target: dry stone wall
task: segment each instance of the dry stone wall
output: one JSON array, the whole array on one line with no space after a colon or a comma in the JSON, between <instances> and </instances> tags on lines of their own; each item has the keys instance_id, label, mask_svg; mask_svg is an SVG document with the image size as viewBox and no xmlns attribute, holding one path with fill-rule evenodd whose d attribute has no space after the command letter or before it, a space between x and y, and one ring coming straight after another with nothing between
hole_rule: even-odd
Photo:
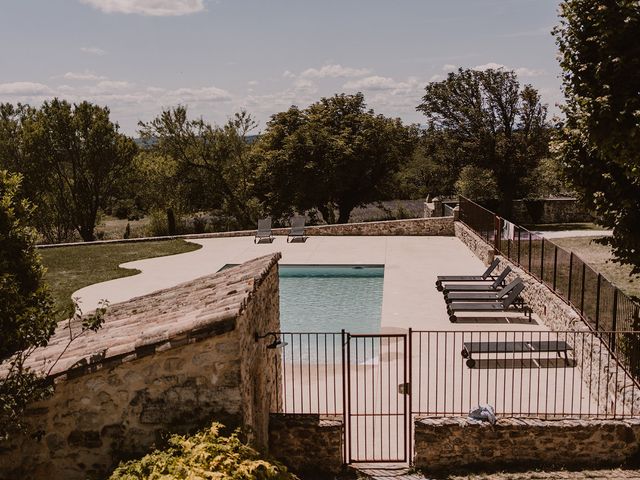
<instances>
[{"instance_id":1,"label":"dry stone wall","mask_svg":"<svg viewBox=\"0 0 640 480\"><path fill-rule=\"evenodd\" d=\"M0 479L72 479L103 478L120 460L145 454L154 444L161 445L167 433L186 433L213 420L219 421L230 427L243 427L250 442L257 447L267 450L269 416L280 351L266 348L266 341L255 341L255 334L279 330L278 271L277 254L243 264L216 275L131 301L134 311L146 305L154 306L135 322L127 304L113 306L112 317L106 319L104 330L86 338L86 344L68 360L66 370L57 373L54 396L31 407L27 418L30 428L28 435L11 437L10 441L0 442ZM80 367L73 367L74 358L85 358L104 335L115 334L127 320L139 331L110 357L108 347L97 362L80 362ZM118 337L114 336L108 343L118 345ZM154 324L154 320L166 317L166 321Z\"/></svg>"},{"instance_id":2,"label":"dry stone wall","mask_svg":"<svg viewBox=\"0 0 640 480\"><path fill-rule=\"evenodd\" d=\"M454 236L454 217L438 217L436 218L420 218L371 222L309 226L305 227L305 235L312 236L393 236L397 235L420 236ZM80 248L87 245L136 242L177 239L221 238L255 236L256 230L236 231L180 235L172 236L100 241L45 245L40 245L39 248L52 248L64 246L74 246ZM288 235L290 228L274 228L272 231L273 235Z\"/></svg>"},{"instance_id":3,"label":"dry stone wall","mask_svg":"<svg viewBox=\"0 0 640 480\"><path fill-rule=\"evenodd\" d=\"M505 467L580 467L612 465L617 466L624 463L638 461L640 453L640 420L636 419L626 421L614 420L549 420L527 419L499 419L495 425L466 418L418 418L415 422L415 453L414 462L416 467L431 472L470 471L480 469L496 470Z\"/></svg>"},{"instance_id":4,"label":"dry stone wall","mask_svg":"<svg viewBox=\"0 0 640 480\"><path fill-rule=\"evenodd\" d=\"M343 451L344 431L342 419L326 417L321 417L316 414L272 414L270 425L270 454L287 465L294 471L301 474L312 473L315 478L321 478L320 475L335 475L341 472L343 465Z\"/></svg>"}]
</instances>

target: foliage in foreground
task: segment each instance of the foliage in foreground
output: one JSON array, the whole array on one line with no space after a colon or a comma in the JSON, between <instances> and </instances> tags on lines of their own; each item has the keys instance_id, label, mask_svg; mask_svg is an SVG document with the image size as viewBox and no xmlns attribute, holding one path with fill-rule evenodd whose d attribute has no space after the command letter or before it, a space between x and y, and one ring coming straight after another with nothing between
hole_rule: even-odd
<instances>
[{"instance_id":1,"label":"foliage in foreground","mask_svg":"<svg viewBox=\"0 0 640 480\"><path fill-rule=\"evenodd\" d=\"M619 263L632 265L634 273L640 273L640 97L638 93L640 82L640 43L637 38L640 31L640 4L635 0L606 1L602 0L565 0L561 5L561 25L554 30L560 52L560 63L564 71L563 84L567 101L563 109L566 119L561 125L555 148L576 188L587 207L594 209L602 224L613 229L613 236L607 239Z\"/></svg>"},{"instance_id":2,"label":"foliage in foreground","mask_svg":"<svg viewBox=\"0 0 640 480\"><path fill-rule=\"evenodd\" d=\"M35 248L35 232L28 225L33 209L30 203L19 198L21 177L0 169L0 361L13 356L8 363L8 373L0 378L0 438L6 436L12 431L20 427L21 414L28 403L42 398L49 393L49 388L41 384L38 377L24 368L24 362L37 347L46 345L57 324L53 318L53 302L43 279L44 271Z\"/></svg>"},{"instance_id":3,"label":"foliage in foreground","mask_svg":"<svg viewBox=\"0 0 640 480\"><path fill-rule=\"evenodd\" d=\"M156 450L140 459L123 463L114 471L109 480L166 479L187 479L192 480L211 479L256 480L296 480L296 476L287 471L286 467L274 462L263 460L258 452L240 441L237 432L228 437L221 436L220 431L224 426L214 422L211 427L192 436L173 435L169 440L169 447L164 450Z\"/></svg>"}]
</instances>

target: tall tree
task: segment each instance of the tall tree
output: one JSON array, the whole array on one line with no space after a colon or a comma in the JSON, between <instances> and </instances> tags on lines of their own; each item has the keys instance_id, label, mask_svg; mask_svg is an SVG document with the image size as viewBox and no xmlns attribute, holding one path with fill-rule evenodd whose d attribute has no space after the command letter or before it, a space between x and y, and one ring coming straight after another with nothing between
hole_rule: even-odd
<instances>
[{"instance_id":1,"label":"tall tree","mask_svg":"<svg viewBox=\"0 0 640 480\"><path fill-rule=\"evenodd\" d=\"M566 118L561 124L554 148L584 203L595 211L603 225L613 229L613 236L606 240L612 247L614 255L620 263L633 265L633 273L640 273L640 44L640 5L637 0L564 0L560 6L561 23L554 31L559 49L566 103L562 108Z\"/></svg>"},{"instance_id":2,"label":"tall tree","mask_svg":"<svg viewBox=\"0 0 640 480\"><path fill-rule=\"evenodd\" d=\"M253 158L250 154L251 146L246 137L257 125L251 115L244 111L239 112L222 127L213 125L201 119L189 119L186 107L180 106L162 112L160 116L150 122L140 122L141 136L145 139L156 141L152 151L160 158L166 159L172 167L186 196L185 200L193 210L210 208L221 209L237 219L238 226L246 228L255 225L257 204L252 195L255 168Z\"/></svg>"},{"instance_id":3,"label":"tall tree","mask_svg":"<svg viewBox=\"0 0 640 480\"><path fill-rule=\"evenodd\" d=\"M546 122L546 106L542 105L537 91L529 84L521 88L514 72L501 69L481 71L460 69L449 74L444 81L428 83L423 101L416 109L425 114L434 128L447 132L452 153L464 156L468 165L491 170L497 182L498 190L495 194L502 202L502 210L507 216L511 211L512 199L525 195L523 178L546 153L548 148L548 130Z\"/></svg>"},{"instance_id":4,"label":"tall tree","mask_svg":"<svg viewBox=\"0 0 640 480\"><path fill-rule=\"evenodd\" d=\"M109 120L109 109L86 102L72 105L65 101L55 99L44 103L40 109L19 106L15 108L5 105L0 108L0 153L3 165L24 175L25 181L25 193L37 206L36 224L46 239L61 239L72 225L86 242L95 239L94 231L99 210L104 207L115 187L130 166L137 149L133 140L120 133L118 125ZM7 142L7 137L12 135L13 139Z\"/></svg>"},{"instance_id":5,"label":"tall tree","mask_svg":"<svg viewBox=\"0 0 640 480\"><path fill-rule=\"evenodd\" d=\"M75 230L72 216L65 202L56 202L54 193L49 187L51 181L50 172L43 168L41 163L30 158L25 148L23 130L24 123L33 118L37 110L27 105L0 104L0 167L13 172L20 172L23 177L21 188L22 195L30 200L37 208L37 214L32 216L32 223L46 242L51 243L58 243L70 240Z\"/></svg>"},{"instance_id":6,"label":"tall tree","mask_svg":"<svg viewBox=\"0 0 640 480\"><path fill-rule=\"evenodd\" d=\"M354 95L341 94L322 99L303 110L293 106L287 111L273 115L258 142L256 155L260 157L258 189L268 209L276 216L283 216L294 210L301 211L317 209L328 223L334 223L334 207L338 210L337 223L346 223L352 210L360 205L385 198L392 192L392 181L402 162L411 156L417 137L417 128L404 126L399 119L386 118L367 108L362 93Z\"/></svg>"}]
</instances>

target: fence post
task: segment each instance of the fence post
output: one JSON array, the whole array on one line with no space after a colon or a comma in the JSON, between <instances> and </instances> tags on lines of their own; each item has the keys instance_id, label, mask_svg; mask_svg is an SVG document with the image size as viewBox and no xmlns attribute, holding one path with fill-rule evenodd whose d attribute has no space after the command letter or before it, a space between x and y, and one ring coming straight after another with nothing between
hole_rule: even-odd
<instances>
[{"instance_id":1,"label":"fence post","mask_svg":"<svg viewBox=\"0 0 640 480\"><path fill-rule=\"evenodd\" d=\"M528 240L529 238L528 247L528 272L532 274L531 262L532 260L532 244L531 233L532 232L528 231Z\"/></svg>"},{"instance_id":2,"label":"fence post","mask_svg":"<svg viewBox=\"0 0 640 480\"><path fill-rule=\"evenodd\" d=\"M348 391L347 393L348 384L346 376L348 375L349 369L346 356L347 339L345 330L343 328L341 331L342 359L342 378L343 410L343 433L344 437L343 442L343 460L345 464L348 463L348 447L349 439L347 429L349 414L347 407L347 401Z\"/></svg>"},{"instance_id":3,"label":"fence post","mask_svg":"<svg viewBox=\"0 0 640 480\"><path fill-rule=\"evenodd\" d=\"M568 283L567 296L567 300L570 304L571 302L572 278L573 257L573 252L570 252L569 265L569 274Z\"/></svg>"},{"instance_id":4,"label":"fence post","mask_svg":"<svg viewBox=\"0 0 640 480\"><path fill-rule=\"evenodd\" d=\"M541 252L540 273L540 279L544 284L544 256L545 248L544 250L545 242L544 244L545 240L543 236L542 238L541 245Z\"/></svg>"},{"instance_id":5,"label":"fence post","mask_svg":"<svg viewBox=\"0 0 640 480\"><path fill-rule=\"evenodd\" d=\"M612 337L611 348L612 352L615 352L616 344L617 319L618 294L618 289L614 287L613 305L612 320Z\"/></svg>"},{"instance_id":6,"label":"fence post","mask_svg":"<svg viewBox=\"0 0 640 480\"><path fill-rule=\"evenodd\" d=\"M600 306L601 283L601 275L599 272L597 276L596 293L596 302L595 325L596 332L599 328Z\"/></svg>"},{"instance_id":7,"label":"fence post","mask_svg":"<svg viewBox=\"0 0 640 480\"><path fill-rule=\"evenodd\" d=\"M500 216L495 215L494 218L494 247L495 251L499 253L501 250L501 235L502 231L501 220L502 220Z\"/></svg>"},{"instance_id":8,"label":"fence post","mask_svg":"<svg viewBox=\"0 0 640 480\"><path fill-rule=\"evenodd\" d=\"M553 289L554 293L556 291L557 281L557 265L558 249L557 245L554 245L554 255L553 276Z\"/></svg>"},{"instance_id":9,"label":"fence post","mask_svg":"<svg viewBox=\"0 0 640 480\"><path fill-rule=\"evenodd\" d=\"M581 298L580 311L582 316L584 316L584 303L585 287L586 265L583 260L582 265L582 271L581 292Z\"/></svg>"},{"instance_id":10,"label":"fence post","mask_svg":"<svg viewBox=\"0 0 640 480\"><path fill-rule=\"evenodd\" d=\"M518 266L521 266L520 260L521 258L520 254L521 252L521 230L519 226L518 225L518 229L517 248L517 262Z\"/></svg>"}]
</instances>

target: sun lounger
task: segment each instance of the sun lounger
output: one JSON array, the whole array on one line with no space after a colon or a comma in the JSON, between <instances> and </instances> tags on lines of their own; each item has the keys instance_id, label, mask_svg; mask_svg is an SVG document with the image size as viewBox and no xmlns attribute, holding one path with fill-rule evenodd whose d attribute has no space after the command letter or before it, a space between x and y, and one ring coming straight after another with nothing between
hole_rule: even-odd
<instances>
[{"instance_id":1,"label":"sun lounger","mask_svg":"<svg viewBox=\"0 0 640 480\"><path fill-rule=\"evenodd\" d=\"M494 342L464 342L461 353L462 357L467 359L466 363L469 368L473 368L476 362L471 355L480 354L517 353L541 353L556 352L560 358L564 355L565 365L570 365L568 355L568 351L573 349L565 341L551 340L545 341L506 341L502 342L498 341Z\"/></svg>"},{"instance_id":2,"label":"sun lounger","mask_svg":"<svg viewBox=\"0 0 640 480\"><path fill-rule=\"evenodd\" d=\"M500 289L495 291L475 292L450 292L445 294L445 300L448 304L454 301L496 301L505 298L522 280L518 277L507 285Z\"/></svg>"},{"instance_id":3,"label":"sun lounger","mask_svg":"<svg viewBox=\"0 0 640 480\"><path fill-rule=\"evenodd\" d=\"M442 290L445 296L450 292L457 291L478 291L480 292L495 291L499 288L505 285L505 280L508 274L511 273L511 269L508 265L495 279L491 284L484 282L477 282L474 284L450 283L442 284Z\"/></svg>"},{"instance_id":4,"label":"sun lounger","mask_svg":"<svg viewBox=\"0 0 640 480\"><path fill-rule=\"evenodd\" d=\"M512 306L516 306L516 300L525 287L523 283L518 283L509 293L506 297L500 300L492 302L473 302L455 301L447 305L447 311L451 322L456 322L455 312L464 311L506 311ZM531 311L527 307L529 317L531 320ZM522 302L518 302L523 306Z\"/></svg>"},{"instance_id":5,"label":"sun lounger","mask_svg":"<svg viewBox=\"0 0 640 480\"><path fill-rule=\"evenodd\" d=\"M305 226L305 218L301 216L299 217L294 217L291 222L291 228L287 238L287 242L293 242L299 239L301 242L305 242L306 238L304 234Z\"/></svg>"},{"instance_id":6,"label":"sun lounger","mask_svg":"<svg viewBox=\"0 0 640 480\"><path fill-rule=\"evenodd\" d=\"M442 282L463 282L486 281L493 281L494 279L491 274L499 264L499 259L495 258L489 266L482 275L471 275L463 276L457 275L439 276L437 277L436 286L438 290L442 290Z\"/></svg>"},{"instance_id":7,"label":"sun lounger","mask_svg":"<svg viewBox=\"0 0 640 480\"><path fill-rule=\"evenodd\" d=\"M254 238L254 243L260 243L264 240L267 240L270 244L273 240L271 225L271 217L266 217L266 218L258 220L258 228L256 234Z\"/></svg>"}]
</instances>

